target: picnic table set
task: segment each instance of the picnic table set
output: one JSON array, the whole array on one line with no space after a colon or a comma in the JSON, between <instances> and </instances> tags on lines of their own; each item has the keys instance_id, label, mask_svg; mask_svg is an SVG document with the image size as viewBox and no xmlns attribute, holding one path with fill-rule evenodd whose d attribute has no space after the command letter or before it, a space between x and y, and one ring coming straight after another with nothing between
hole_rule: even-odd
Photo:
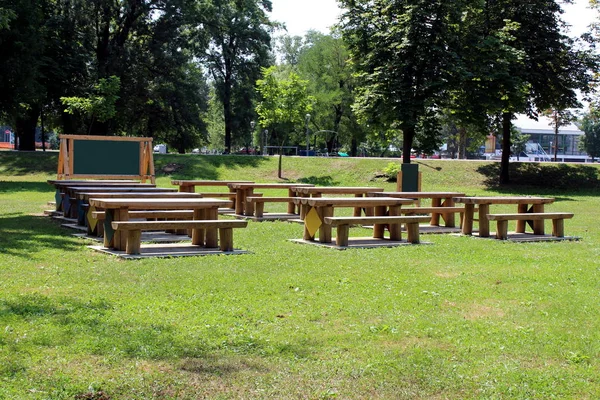
<instances>
[{"instance_id":1,"label":"picnic table set","mask_svg":"<svg viewBox=\"0 0 600 400\"><path fill-rule=\"evenodd\" d=\"M84 236L101 240L102 244L90 247L127 258L151 256L196 255L224 253L231 254L245 252L233 247L233 228L247 228L249 221L283 220L302 223L304 227L302 238L285 238L292 241L335 248L391 246L421 243L420 233L449 233L489 238L527 241L575 239L564 235L564 220L574 217L572 213L545 212L544 205L554 203L554 198L522 196L468 196L460 192L386 192L382 187L319 187L312 184L214 180L172 180L173 188L160 188L155 185L132 180L52 180L47 182L56 188L53 215L65 219L66 225L80 230ZM372 236L365 238L351 237L348 230L355 226L372 228ZM492 214L490 209L500 205L517 206L514 214ZM272 203L287 203L286 212L264 210ZM287 191L287 196L271 196L256 191ZM552 220L552 235L545 234L544 223L548 219ZM516 221L516 232L508 232L508 221ZM496 234L490 234L490 224L496 221ZM196 186L210 191L196 192ZM533 232L525 233L528 224ZM478 221L478 229L474 230L474 221Z\"/></svg>"}]
</instances>

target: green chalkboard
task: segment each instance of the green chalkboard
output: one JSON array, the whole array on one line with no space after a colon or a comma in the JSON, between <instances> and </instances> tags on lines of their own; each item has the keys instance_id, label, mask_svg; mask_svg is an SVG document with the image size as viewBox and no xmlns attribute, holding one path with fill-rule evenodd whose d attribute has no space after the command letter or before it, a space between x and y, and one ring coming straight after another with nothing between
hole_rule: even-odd
<instances>
[{"instance_id":1,"label":"green chalkboard","mask_svg":"<svg viewBox=\"0 0 600 400\"><path fill-rule=\"evenodd\" d=\"M140 143L136 141L119 141L97 140L73 140L73 175L140 175Z\"/></svg>"}]
</instances>

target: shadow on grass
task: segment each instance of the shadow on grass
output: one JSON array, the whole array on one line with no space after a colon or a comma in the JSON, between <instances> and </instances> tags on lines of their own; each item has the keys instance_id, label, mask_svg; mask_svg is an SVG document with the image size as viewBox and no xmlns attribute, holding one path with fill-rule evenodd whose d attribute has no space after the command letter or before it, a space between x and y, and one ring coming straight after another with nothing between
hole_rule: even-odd
<instances>
[{"instance_id":1,"label":"shadow on grass","mask_svg":"<svg viewBox=\"0 0 600 400\"><path fill-rule=\"evenodd\" d=\"M225 166L230 169L257 168L268 159L260 156L245 156L227 155L217 156L193 155L155 155L155 169L157 177L164 176L170 176L174 179L192 179L215 180L221 179L217 171L220 167Z\"/></svg>"},{"instance_id":2,"label":"shadow on grass","mask_svg":"<svg viewBox=\"0 0 600 400\"><path fill-rule=\"evenodd\" d=\"M34 173L56 173L58 162L58 152L44 152L40 151L32 152L22 152L12 151L8 152L2 151L0 154L0 170L6 175L28 175Z\"/></svg>"},{"instance_id":3,"label":"shadow on grass","mask_svg":"<svg viewBox=\"0 0 600 400\"><path fill-rule=\"evenodd\" d=\"M258 339L250 333L246 335L231 334L230 329L211 327L209 331L186 330L186 324L161 323L159 315L148 319L141 315L130 315L128 305L122 311L119 306L101 297L84 300L71 297L52 297L37 293L33 294L6 296L0 299L0 322L11 325L10 331L18 336L22 326L27 326L27 347L8 346L9 352L4 356L13 360L20 356L19 352L32 352L38 347L53 347L75 345L89 355L122 357L132 359L161 360L181 360L180 369L197 374L225 375L242 370L262 370L260 366L249 361L242 355L287 354L298 359L308 356L313 345L309 343L296 345L274 343ZM0 361L0 377L14 373L14 367L3 368ZM240 356L219 357L222 350L230 351ZM5 343L11 341L9 332L3 339ZM20 363L19 370L27 369L27 365ZM142 309L153 306L145 303Z\"/></svg>"},{"instance_id":4,"label":"shadow on grass","mask_svg":"<svg viewBox=\"0 0 600 400\"><path fill-rule=\"evenodd\" d=\"M65 251L76 251L81 249L82 244L72 238L64 236L64 232L57 226L50 224L47 217L35 216L22 216L24 215L11 216L5 213L0 220L0 254L4 254L18 257L29 258L34 254L48 248L59 249Z\"/></svg>"},{"instance_id":5,"label":"shadow on grass","mask_svg":"<svg viewBox=\"0 0 600 400\"><path fill-rule=\"evenodd\" d=\"M18 182L0 181L0 193L28 192L53 193L54 189L48 183L44 182Z\"/></svg>"},{"instance_id":6,"label":"shadow on grass","mask_svg":"<svg viewBox=\"0 0 600 400\"><path fill-rule=\"evenodd\" d=\"M583 165L559 164L526 163L513 162L509 164L509 169L510 185L499 185L500 163L494 163L482 165L477 168L477 172L481 174L485 177L484 184L490 189L509 192L518 190L521 193L529 191L542 191L550 194L556 190L577 192L594 190L600 188L599 169L595 167Z\"/></svg>"},{"instance_id":7,"label":"shadow on grass","mask_svg":"<svg viewBox=\"0 0 600 400\"><path fill-rule=\"evenodd\" d=\"M335 186L340 183L339 182L332 180L334 179L330 176L311 176L307 177L298 179L299 184L300 183L309 184L313 184L319 186Z\"/></svg>"}]
</instances>

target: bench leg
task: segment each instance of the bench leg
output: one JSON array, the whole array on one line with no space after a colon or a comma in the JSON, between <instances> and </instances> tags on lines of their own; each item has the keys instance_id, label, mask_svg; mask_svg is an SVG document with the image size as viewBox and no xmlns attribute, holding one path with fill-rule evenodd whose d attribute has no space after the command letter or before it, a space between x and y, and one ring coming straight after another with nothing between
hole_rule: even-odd
<instances>
[{"instance_id":1,"label":"bench leg","mask_svg":"<svg viewBox=\"0 0 600 400\"><path fill-rule=\"evenodd\" d=\"M349 230L350 226L348 225L338 225L336 229L336 245L339 247L346 247L348 246L349 236Z\"/></svg>"},{"instance_id":2,"label":"bench leg","mask_svg":"<svg viewBox=\"0 0 600 400\"><path fill-rule=\"evenodd\" d=\"M262 218L264 214L264 203L260 202L256 202L258 203L255 203L255 217L258 218Z\"/></svg>"},{"instance_id":3,"label":"bench leg","mask_svg":"<svg viewBox=\"0 0 600 400\"><path fill-rule=\"evenodd\" d=\"M127 235L126 248L126 254L131 255L140 254L141 244L141 230L129 230Z\"/></svg>"},{"instance_id":4,"label":"bench leg","mask_svg":"<svg viewBox=\"0 0 600 400\"><path fill-rule=\"evenodd\" d=\"M508 221L506 220L498 220L497 223L496 235L496 239L505 240L507 240L508 225Z\"/></svg>"},{"instance_id":5,"label":"bench leg","mask_svg":"<svg viewBox=\"0 0 600 400\"><path fill-rule=\"evenodd\" d=\"M412 244L418 244L420 243L419 230L419 223L413 222L406 224L407 237L407 241Z\"/></svg>"},{"instance_id":6,"label":"bench leg","mask_svg":"<svg viewBox=\"0 0 600 400\"><path fill-rule=\"evenodd\" d=\"M228 252L233 251L233 229L231 228L220 228L219 231L219 239L220 243L219 244L220 250L224 252Z\"/></svg>"},{"instance_id":7,"label":"bench leg","mask_svg":"<svg viewBox=\"0 0 600 400\"><path fill-rule=\"evenodd\" d=\"M564 237L564 219L554 219L552 220L553 224L553 236L558 237Z\"/></svg>"}]
</instances>

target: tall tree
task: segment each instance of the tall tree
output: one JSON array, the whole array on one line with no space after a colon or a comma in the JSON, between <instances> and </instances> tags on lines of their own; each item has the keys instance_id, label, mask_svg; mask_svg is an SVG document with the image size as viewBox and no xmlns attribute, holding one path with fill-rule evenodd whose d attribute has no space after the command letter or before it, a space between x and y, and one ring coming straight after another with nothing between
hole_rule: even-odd
<instances>
[{"instance_id":1,"label":"tall tree","mask_svg":"<svg viewBox=\"0 0 600 400\"><path fill-rule=\"evenodd\" d=\"M340 4L346 9L342 17L341 28L343 36L350 49L353 61L358 71L359 88L356 107L369 122L379 121L390 127L396 125L403 133L403 163L410 163L410 152L419 126L425 127L432 126L422 121L436 115L431 111L439 108L447 92L450 72L454 66L456 47L456 31L462 19L462 1L427 0L400 0L392 2L385 0L339 0Z\"/></svg>"},{"instance_id":2,"label":"tall tree","mask_svg":"<svg viewBox=\"0 0 600 400\"><path fill-rule=\"evenodd\" d=\"M504 184L509 182L509 171L508 167L511 148L512 119L516 113L524 113L535 118L542 110L550 108L566 109L577 105L576 89L587 91L590 78L590 68L595 65L595 60L588 51L580 50L574 46L574 41L563 33L564 24L560 17L562 10L558 0L535 0L524 2L516 0L486 0L479 2L481 11L471 14L469 42L463 45L463 49L468 45L473 50L474 60L480 59L476 64L470 63L471 83L472 91L465 94L463 107L485 107L489 114L502 116L502 157L499 181ZM463 87L467 87L468 81L463 80Z\"/></svg>"},{"instance_id":3,"label":"tall tree","mask_svg":"<svg viewBox=\"0 0 600 400\"><path fill-rule=\"evenodd\" d=\"M256 88L262 98L255 108L259 118L259 124L271 132L271 136L279 142L280 148L278 177L282 178L281 166L282 158L282 147L292 132L301 136L306 114L312 111L312 105L314 98L308 94L307 81L301 79L298 74L291 72L281 77L276 67L263 68L263 78L257 81Z\"/></svg>"},{"instance_id":4,"label":"tall tree","mask_svg":"<svg viewBox=\"0 0 600 400\"><path fill-rule=\"evenodd\" d=\"M210 3L206 12L208 16L202 24L197 26L197 33L203 35L208 35L210 43L206 51L199 52L198 56L205 60L208 69L214 81L217 95L222 104L225 123L225 145L226 151L231 152L232 136L236 128L249 132L251 119L246 113L239 113L247 108L236 107L235 103L241 99L253 101L253 85L260 76L260 68L269 65L272 61L270 57L271 43L271 32L275 25L269 19L267 13L272 10L271 0L215 0Z\"/></svg>"},{"instance_id":5,"label":"tall tree","mask_svg":"<svg viewBox=\"0 0 600 400\"><path fill-rule=\"evenodd\" d=\"M586 151L593 161L600 156L600 113L594 107L590 107L590 109L583 117L581 121L581 128L585 134L580 145Z\"/></svg>"},{"instance_id":6,"label":"tall tree","mask_svg":"<svg viewBox=\"0 0 600 400\"><path fill-rule=\"evenodd\" d=\"M306 36L305 45L299 56L297 67L299 74L309 82L309 90L316 99L311 122L318 130L328 130L336 132L327 143L328 152L332 152L334 141L346 136L350 144L352 155L356 155L358 138L363 138L353 133L362 133L361 131L349 130L342 132L342 118L352 118L352 111L351 107L354 100L354 96L352 90L353 86L352 69L349 53L339 34L335 31L328 35L311 30Z\"/></svg>"}]
</instances>

